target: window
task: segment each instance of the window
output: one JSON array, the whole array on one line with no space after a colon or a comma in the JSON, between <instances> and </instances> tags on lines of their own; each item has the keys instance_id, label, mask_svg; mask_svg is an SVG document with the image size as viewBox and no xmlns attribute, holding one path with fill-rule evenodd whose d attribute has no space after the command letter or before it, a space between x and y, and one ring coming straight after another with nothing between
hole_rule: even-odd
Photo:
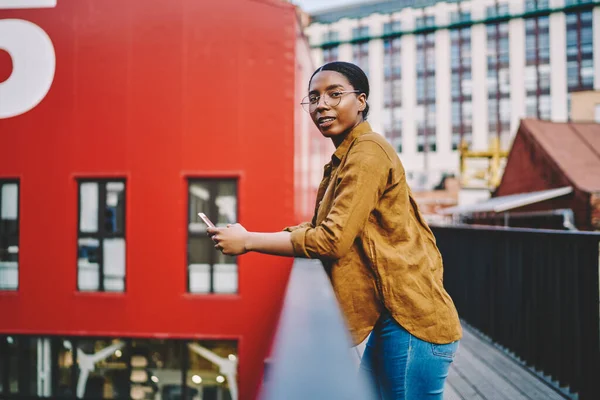
<instances>
[{"instance_id":1,"label":"window","mask_svg":"<svg viewBox=\"0 0 600 400\"><path fill-rule=\"evenodd\" d=\"M593 34L592 11L587 11L583 12L566 14L566 22L567 38L566 42L567 62L567 81L569 93L576 91L593 89Z\"/></svg>"},{"instance_id":2,"label":"window","mask_svg":"<svg viewBox=\"0 0 600 400\"><path fill-rule=\"evenodd\" d=\"M423 110L417 123L417 152L423 152L436 151L435 99L436 98L435 75L435 33L416 35L417 78L416 83L416 89L417 104L418 108Z\"/></svg>"},{"instance_id":3,"label":"window","mask_svg":"<svg viewBox=\"0 0 600 400\"><path fill-rule=\"evenodd\" d=\"M368 77L369 68L368 70L369 64L369 41L360 41L362 42L352 43L353 62L361 68L365 73Z\"/></svg>"},{"instance_id":4,"label":"window","mask_svg":"<svg viewBox=\"0 0 600 400\"><path fill-rule=\"evenodd\" d=\"M193 293L238 293L238 273L236 257L226 256L214 248L214 244L211 238L206 235L206 227L196 214L203 211L215 225L223 226L237 222L237 182L232 179L225 180L209 179L195 179L188 182L189 213L188 220L188 292Z\"/></svg>"},{"instance_id":5,"label":"window","mask_svg":"<svg viewBox=\"0 0 600 400\"><path fill-rule=\"evenodd\" d=\"M369 36L369 27L367 26L359 26L352 29L352 35L353 39L361 39L368 38Z\"/></svg>"},{"instance_id":6,"label":"window","mask_svg":"<svg viewBox=\"0 0 600 400\"><path fill-rule=\"evenodd\" d=\"M461 28L450 31L451 43L451 85L452 107L452 150L458 149L459 145L463 140L470 144L472 135L471 130L471 118L472 84L471 71L471 28Z\"/></svg>"},{"instance_id":7,"label":"window","mask_svg":"<svg viewBox=\"0 0 600 400\"><path fill-rule=\"evenodd\" d=\"M339 56L338 53L338 46L334 46L332 47L327 47L323 48L323 55L324 63L328 63L330 62L337 61Z\"/></svg>"},{"instance_id":8,"label":"window","mask_svg":"<svg viewBox=\"0 0 600 400\"><path fill-rule=\"evenodd\" d=\"M79 180L79 186L78 256L78 291L100 291L125 292L126 262L125 225L125 180Z\"/></svg>"},{"instance_id":9,"label":"window","mask_svg":"<svg viewBox=\"0 0 600 400\"><path fill-rule=\"evenodd\" d=\"M495 136L500 139L503 148L507 148L510 140L510 108L506 109L506 104L509 104L510 94L509 52L508 41L508 23L495 24L487 25L487 54L488 72L487 76L488 98L488 131L490 139Z\"/></svg>"},{"instance_id":10,"label":"window","mask_svg":"<svg viewBox=\"0 0 600 400\"><path fill-rule=\"evenodd\" d=\"M6 180L0 180L0 290L18 290L18 271L19 249L19 185L18 181Z\"/></svg>"},{"instance_id":11,"label":"window","mask_svg":"<svg viewBox=\"0 0 600 400\"><path fill-rule=\"evenodd\" d=\"M391 22L384 23L383 30L384 35L386 35L394 33L401 31L401 22L396 20Z\"/></svg>"},{"instance_id":12,"label":"window","mask_svg":"<svg viewBox=\"0 0 600 400\"><path fill-rule=\"evenodd\" d=\"M550 94L550 60L549 55L550 51L549 36L549 18L545 16L543 17L534 17L525 20L526 36L525 52L526 66L525 77L526 97L526 110L527 116L543 119L549 117L551 104L542 99ZM534 5L538 2L534 1Z\"/></svg>"},{"instance_id":13,"label":"window","mask_svg":"<svg viewBox=\"0 0 600 400\"><path fill-rule=\"evenodd\" d=\"M324 43L333 42L337 42L339 39L339 33L336 31L328 31L323 34L323 41Z\"/></svg>"},{"instance_id":14,"label":"window","mask_svg":"<svg viewBox=\"0 0 600 400\"><path fill-rule=\"evenodd\" d=\"M231 392L237 392L237 378L238 348L236 341L226 340L213 341L171 340L136 338L50 337L0 335L0 391L1 398L37 398L151 399L158 398L166 399L183 398L223 399L231 398Z\"/></svg>"}]
</instances>

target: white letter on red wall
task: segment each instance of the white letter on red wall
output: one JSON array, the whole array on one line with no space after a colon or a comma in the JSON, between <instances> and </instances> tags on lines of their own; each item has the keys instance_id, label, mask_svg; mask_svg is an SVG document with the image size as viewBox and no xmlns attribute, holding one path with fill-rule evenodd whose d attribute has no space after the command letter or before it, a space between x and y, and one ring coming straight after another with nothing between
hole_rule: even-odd
<instances>
[{"instance_id":1,"label":"white letter on red wall","mask_svg":"<svg viewBox=\"0 0 600 400\"><path fill-rule=\"evenodd\" d=\"M0 84L0 119L13 117L24 113L32 109L40 103L48 92L53 82L56 64L55 51L51 40L45 31L37 25L31 22L19 19L5 19L0 21L0 49L4 50L11 56L13 68L12 72L8 79ZM0 9L13 8L39 8L52 7L56 6L56 0L0 0Z\"/></svg>"}]
</instances>

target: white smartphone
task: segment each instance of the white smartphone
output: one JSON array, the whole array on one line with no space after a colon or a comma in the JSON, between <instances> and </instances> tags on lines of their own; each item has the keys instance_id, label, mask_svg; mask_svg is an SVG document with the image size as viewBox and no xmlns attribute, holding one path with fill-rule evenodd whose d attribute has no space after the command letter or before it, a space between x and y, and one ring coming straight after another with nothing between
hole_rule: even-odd
<instances>
[{"instance_id":1,"label":"white smartphone","mask_svg":"<svg viewBox=\"0 0 600 400\"><path fill-rule=\"evenodd\" d=\"M212 222L204 213L200 212L198 215L203 221L206 225L212 228L215 228L215 226Z\"/></svg>"}]
</instances>

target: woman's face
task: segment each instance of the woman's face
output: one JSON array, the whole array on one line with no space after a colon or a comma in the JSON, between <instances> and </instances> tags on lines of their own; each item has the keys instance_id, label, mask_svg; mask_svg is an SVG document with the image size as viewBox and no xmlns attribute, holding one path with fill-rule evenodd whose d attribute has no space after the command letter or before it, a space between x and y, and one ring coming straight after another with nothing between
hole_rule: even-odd
<instances>
[{"instance_id":1,"label":"woman's face","mask_svg":"<svg viewBox=\"0 0 600 400\"><path fill-rule=\"evenodd\" d=\"M363 121L362 112L366 106L366 95L363 93L345 93L343 92L355 90L343 74L333 71L321 71L314 75L310 84L309 91L309 97L314 99L319 96L318 104L310 112L313 121L320 131L324 136L335 140L336 138L343 139L344 136L357 125ZM325 102L333 103L333 106L329 104ZM339 104L335 105L338 101L339 99Z\"/></svg>"}]
</instances>

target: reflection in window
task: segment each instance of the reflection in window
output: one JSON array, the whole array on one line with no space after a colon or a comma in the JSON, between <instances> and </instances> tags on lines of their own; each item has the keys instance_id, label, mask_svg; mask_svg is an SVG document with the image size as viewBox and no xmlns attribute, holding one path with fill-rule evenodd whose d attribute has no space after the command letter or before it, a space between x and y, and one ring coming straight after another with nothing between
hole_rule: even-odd
<instances>
[{"instance_id":1,"label":"reflection in window","mask_svg":"<svg viewBox=\"0 0 600 400\"><path fill-rule=\"evenodd\" d=\"M224 226L237 222L237 182L233 180L222 180L209 179L205 180L189 180L188 269L188 291L192 293L238 293L238 279L237 262L235 257L226 256L214 248L214 243L206 234L206 227L198 216L198 212L203 212L218 226Z\"/></svg>"},{"instance_id":2,"label":"reflection in window","mask_svg":"<svg viewBox=\"0 0 600 400\"><path fill-rule=\"evenodd\" d=\"M19 236L19 181L0 180L0 290L18 290Z\"/></svg>"},{"instance_id":3,"label":"reflection in window","mask_svg":"<svg viewBox=\"0 0 600 400\"><path fill-rule=\"evenodd\" d=\"M18 394L18 398L75 398L102 399L210 399L237 400L237 369L238 351L236 341L195 341L177 340L65 337L0 336L0 398Z\"/></svg>"},{"instance_id":4,"label":"reflection in window","mask_svg":"<svg viewBox=\"0 0 600 400\"><path fill-rule=\"evenodd\" d=\"M121 292L125 291L126 259L125 232L125 182L104 180L98 181L81 180L79 184L79 218L78 241L78 289L82 291L104 291Z\"/></svg>"}]
</instances>

